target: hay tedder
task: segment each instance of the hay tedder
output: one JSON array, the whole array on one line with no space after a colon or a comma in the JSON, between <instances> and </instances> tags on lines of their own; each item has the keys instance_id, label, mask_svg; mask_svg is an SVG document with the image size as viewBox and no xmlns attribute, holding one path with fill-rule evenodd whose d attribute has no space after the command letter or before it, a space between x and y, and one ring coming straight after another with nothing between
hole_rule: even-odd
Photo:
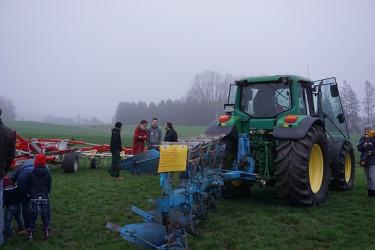
<instances>
[{"instance_id":1,"label":"hay tedder","mask_svg":"<svg viewBox=\"0 0 375 250\"><path fill-rule=\"evenodd\" d=\"M119 232L124 239L135 244L148 248L161 249L187 249L187 234L197 235L196 227L199 222L207 218L208 212L216 207L216 201L221 195L224 182L240 178L245 181L256 182L256 176L252 173L253 161L247 154L250 145L246 137L242 137L241 142L243 146L239 153L239 163L248 162L248 168L244 170L234 169L230 171L222 170L221 166L225 145L220 142L222 135L203 135L195 138L190 138L178 143L169 144L160 146L160 152L154 149L121 161L121 168L129 171L150 174L160 173L160 184L162 188L161 196L148 201L156 206L153 211L144 211L133 205L130 209L145 219L143 223L126 225L122 227L111 223L107 223L107 228L113 231ZM185 165L181 168L172 168L168 171L162 169L163 163L173 163L180 165L175 161L178 155L184 157ZM176 151L176 147L180 149L186 148L186 154ZM175 173L179 173L178 180L173 180ZM163 153L169 151L168 155Z\"/></svg>"},{"instance_id":2,"label":"hay tedder","mask_svg":"<svg viewBox=\"0 0 375 250\"><path fill-rule=\"evenodd\" d=\"M26 160L33 159L36 154L43 153L46 157L48 164L61 164L62 167L65 173L73 173L77 171L79 166L79 158L88 158L91 169L96 169L101 161L107 157L111 157L110 148L108 144L93 144L72 139L41 139L35 138L29 139L25 139L16 133L16 155L11 167L11 169L19 166ZM132 150L129 148L123 148L121 152L122 156L125 157L132 154Z\"/></svg>"}]
</instances>

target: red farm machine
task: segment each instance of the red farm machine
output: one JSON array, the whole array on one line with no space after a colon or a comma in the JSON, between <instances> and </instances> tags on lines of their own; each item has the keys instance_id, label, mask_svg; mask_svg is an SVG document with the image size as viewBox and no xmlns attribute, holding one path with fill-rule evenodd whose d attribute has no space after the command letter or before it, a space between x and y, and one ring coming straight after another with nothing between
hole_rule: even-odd
<instances>
[{"instance_id":1,"label":"red farm machine","mask_svg":"<svg viewBox=\"0 0 375 250\"><path fill-rule=\"evenodd\" d=\"M35 155L41 153L45 155L48 164L61 164L62 167L65 173L73 173L78 170L80 158L88 158L91 169L96 169L100 162L100 160L111 155L110 150L110 146L107 144L93 144L72 139L43 139L33 138L25 139L16 133L16 156L10 169L20 166L25 160L33 159ZM123 148L121 155L131 155L133 151L129 148Z\"/></svg>"}]
</instances>

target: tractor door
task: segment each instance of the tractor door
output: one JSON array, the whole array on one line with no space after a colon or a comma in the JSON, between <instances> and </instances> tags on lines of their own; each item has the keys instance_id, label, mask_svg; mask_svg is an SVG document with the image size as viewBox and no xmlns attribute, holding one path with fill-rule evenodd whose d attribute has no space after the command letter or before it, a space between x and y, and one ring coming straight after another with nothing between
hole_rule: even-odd
<instances>
[{"instance_id":1,"label":"tractor door","mask_svg":"<svg viewBox=\"0 0 375 250\"><path fill-rule=\"evenodd\" d=\"M327 132L334 142L344 141L349 139L349 136L341 101L339 94L337 83L335 77L331 78L315 81L313 86L314 90L314 104L316 112L324 121L326 130Z\"/></svg>"}]
</instances>

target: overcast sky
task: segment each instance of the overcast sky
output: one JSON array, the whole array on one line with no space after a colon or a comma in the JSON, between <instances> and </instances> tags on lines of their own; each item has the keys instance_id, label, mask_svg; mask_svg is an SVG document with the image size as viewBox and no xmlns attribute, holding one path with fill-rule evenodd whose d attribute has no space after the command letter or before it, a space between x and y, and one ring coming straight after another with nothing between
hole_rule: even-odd
<instances>
[{"instance_id":1,"label":"overcast sky","mask_svg":"<svg viewBox=\"0 0 375 250\"><path fill-rule=\"evenodd\" d=\"M105 122L110 122L120 101L152 101L157 103L161 100L182 98L190 87L194 76L207 70L212 70L222 75L249 76L269 74L296 74L308 77L307 63L311 79L315 80L335 76L340 85L345 79L361 98L366 79L375 85L375 0L315 0L311 1L295 0L255 0L188 0L37 0L0 0L0 95L13 101L19 119L42 120L49 114L59 117L80 115L86 118L96 117Z\"/></svg>"}]
</instances>

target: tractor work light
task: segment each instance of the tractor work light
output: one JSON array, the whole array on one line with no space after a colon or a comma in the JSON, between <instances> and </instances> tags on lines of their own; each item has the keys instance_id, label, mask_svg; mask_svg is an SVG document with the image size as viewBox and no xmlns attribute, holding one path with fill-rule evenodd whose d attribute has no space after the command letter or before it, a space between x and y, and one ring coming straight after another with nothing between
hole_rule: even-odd
<instances>
[{"instance_id":1,"label":"tractor work light","mask_svg":"<svg viewBox=\"0 0 375 250\"><path fill-rule=\"evenodd\" d=\"M299 118L295 115L287 115L284 119L285 122L288 123L293 123L297 121L298 119Z\"/></svg>"},{"instance_id":2,"label":"tractor work light","mask_svg":"<svg viewBox=\"0 0 375 250\"><path fill-rule=\"evenodd\" d=\"M220 116L218 119L218 122L223 123L229 121L230 117L229 115L222 115L224 116Z\"/></svg>"}]
</instances>

